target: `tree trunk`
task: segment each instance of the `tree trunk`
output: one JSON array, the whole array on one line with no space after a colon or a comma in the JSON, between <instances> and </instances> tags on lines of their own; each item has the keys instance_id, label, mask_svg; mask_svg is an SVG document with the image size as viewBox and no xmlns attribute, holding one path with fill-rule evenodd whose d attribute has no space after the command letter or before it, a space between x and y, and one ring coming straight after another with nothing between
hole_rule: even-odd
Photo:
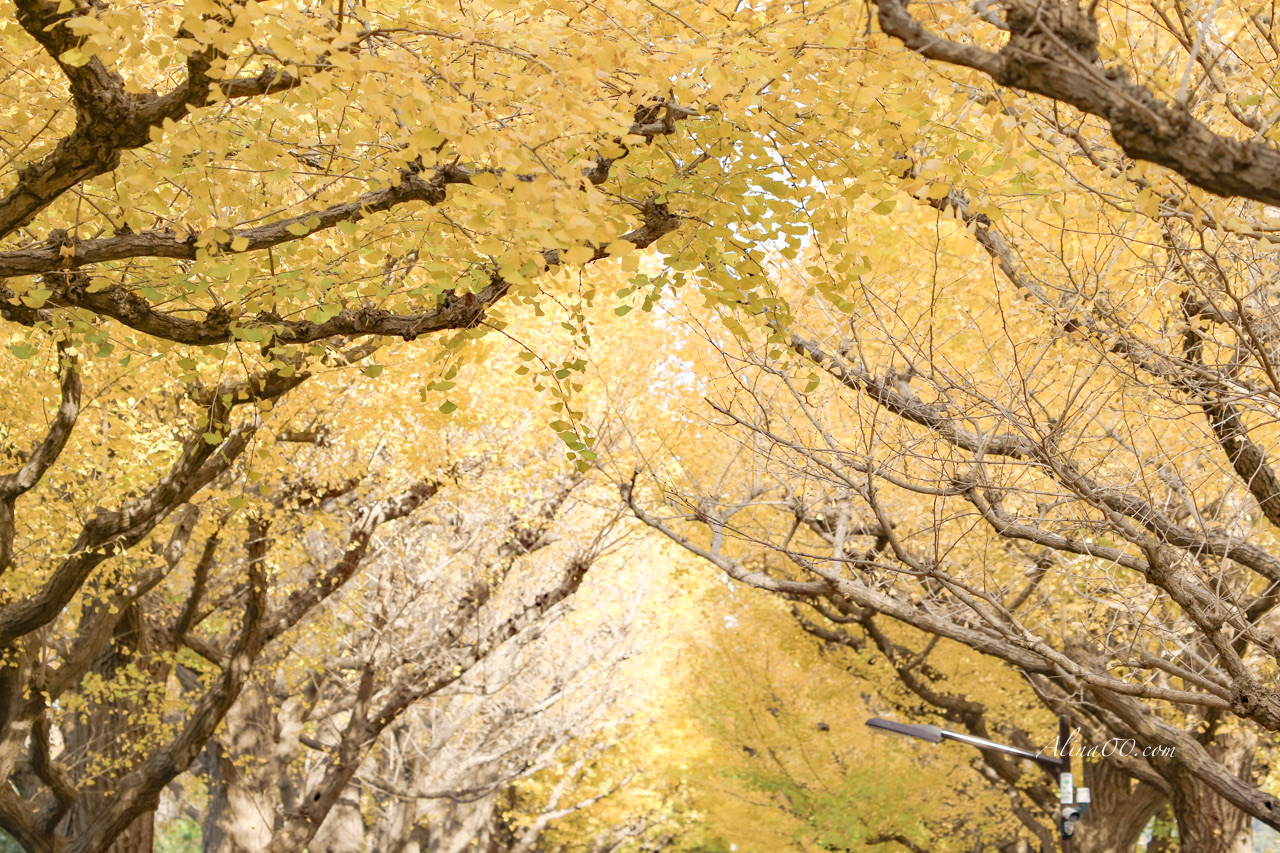
<instances>
[{"instance_id":1,"label":"tree trunk","mask_svg":"<svg viewBox=\"0 0 1280 853\"><path fill-rule=\"evenodd\" d=\"M393 853L427 853L430 841L428 827L423 825L418 816L418 803L412 800L403 800L390 807L393 812L383 834L381 844L373 849Z\"/></svg>"},{"instance_id":2,"label":"tree trunk","mask_svg":"<svg viewBox=\"0 0 1280 853\"><path fill-rule=\"evenodd\" d=\"M146 756L134 752L133 748L148 731L141 715L153 709L146 708L147 700L139 701L128 691L111 692L108 686L109 695L89 707L87 718L75 717L63 728L67 754L72 758L71 771L81 792L61 826L61 833L72 839L85 832L102 812L113 792L116 781ZM114 628L110 646L93 664L89 672L110 683L126 665L132 664L142 673L148 672L150 644L141 607L135 602L127 606ZM151 853L154 840L154 811L149 811L132 822L102 853ZM105 768L88 765L90 757L109 762Z\"/></svg>"},{"instance_id":3,"label":"tree trunk","mask_svg":"<svg viewBox=\"0 0 1280 853\"><path fill-rule=\"evenodd\" d=\"M515 785L511 785L505 789L477 841L477 849L490 853L501 853L512 850L517 840L511 822L511 814L517 805Z\"/></svg>"},{"instance_id":4,"label":"tree trunk","mask_svg":"<svg viewBox=\"0 0 1280 853\"><path fill-rule=\"evenodd\" d=\"M309 853L361 853L364 848L364 840L365 829L360 808L360 789L354 785L349 785L342 792L308 845Z\"/></svg>"},{"instance_id":5,"label":"tree trunk","mask_svg":"<svg viewBox=\"0 0 1280 853\"><path fill-rule=\"evenodd\" d=\"M497 795L491 794L475 801L458 803L447 801L442 804L441 813L431 824L432 830L429 836L429 853L463 853L484 834L497 806Z\"/></svg>"},{"instance_id":6,"label":"tree trunk","mask_svg":"<svg viewBox=\"0 0 1280 853\"><path fill-rule=\"evenodd\" d=\"M270 841L274 827L275 804L274 791L251 783L245 770L237 767L232 757L219 741L213 739L207 747L210 770L209 777L209 804L202 826L203 853L252 853L264 849Z\"/></svg>"},{"instance_id":7,"label":"tree trunk","mask_svg":"<svg viewBox=\"0 0 1280 853\"><path fill-rule=\"evenodd\" d=\"M376 828L376 836L373 840L371 849L389 853L426 853L429 845L429 832L422 819L426 815L420 800L410 797L399 797L393 795L385 810L385 817ZM412 775L403 774L408 777L405 782L407 789L412 781Z\"/></svg>"},{"instance_id":8,"label":"tree trunk","mask_svg":"<svg viewBox=\"0 0 1280 853\"><path fill-rule=\"evenodd\" d=\"M203 824L203 853L260 853L268 847L278 826L281 807L279 790L290 763L300 751L298 739L302 724L296 708L287 703L277 711L267 693L259 684L249 682L225 718L223 733L209 743L209 805Z\"/></svg>"},{"instance_id":9,"label":"tree trunk","mask_svg":"<svg viewBox=\"0 0 1280 853\"><path fill-rule=\"evenodd\" d=\"M1137 783L1114 763L1105 760L1085 763L1082 785L1089 786L1092 800L1088 815L1077 824L1075 836L1075 853L1133 853L1143 831L1153 817L1167 802L1166 795L1146 783Z\"/></svg>"},{"instance_id":10,"label":"tree trunk","mask_svg":"<svg viewBox=\"0 0 1280 853\"><path fill-rule=\"evenodd\" d=\"M1174 807L1177 820L1180 849L1197 853L1252 853L1253 847L1252 818L1215 794L1200 782L1184 793L1175 789Z\"/></svg>"},{"instance_id":11,"label":"tree trunk","mask_svg":"<svg viewBox=\"0 0 1280 853\"><path fill-rule=\"evenodd\" d=\"M1168 762L1169 767L1160 769L1172 788L1172 804L1177 825L1180 850L1193 853L1253 853L1252 818L1219 796L1191 773ZM1255 766L1256 738L1250 733L1242 731L1221 737L1207 748L1215 759L1240 778L1252 783Z\"/></svg>"}]
</instances>

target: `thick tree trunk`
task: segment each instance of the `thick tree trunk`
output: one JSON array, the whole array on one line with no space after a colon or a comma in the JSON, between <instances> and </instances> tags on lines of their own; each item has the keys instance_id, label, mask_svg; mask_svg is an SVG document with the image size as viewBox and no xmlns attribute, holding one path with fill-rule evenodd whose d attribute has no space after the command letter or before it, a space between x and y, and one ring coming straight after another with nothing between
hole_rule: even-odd
<instances>
[{"instance_id":1,"label":"thick tree trunk","mask_svg":"<svg viewBox=\"0 0 1280 853\"><path fill-rule=\"evenodd\" d=\"M73 839L85 832L103 811L112 794L116 781L146 755L134 754L134 748L148 728L140 719L143 712L150 712L145 699L141 702L128 692L120 692L89 706L86 718L76 718L63 730L67 752L72 758L71 769L81 793L59 829L63 835ZM90 672L109 683L125 665L133 664L141 672L148 672L150 644L140 606L135 602L128 606L115 626L110 647L95 662ZM147 812L130 824L102 853L151 853L154 840L154 812ZM106 767L94 766L89 763L90 758L110 763Z\"/></svg>"},{"instance_id":2,"label":"thick tree trunk","mask_svg":"<svg viewBox=\"0 0 1280 853\"><path fill-rule=\"evenodd\" d=\"M1193 779L1187 784L1175 785L1174 809L1177 822L1180 850L1198 853L1253 853L1252 818L1211 791L1202 783Z\"/></svg>"},{"instance_id":3,"label":"thick tree trunk","mask_svg":"<svg viewBox=\"0 0 1280 853\"><path fill-rule=\"evenodd\" d=\"M443 813L433 822L429 840L429 853L463 853L484 834L497 806L498 795L491 794L474 802L462 803L446 802Z\"/></svg>"},{"instance_id":4,"label":"thick tree trunk","mask_svg":"<svg viewBox=\"0 0 1280 853\"><path fill-rule=\"evenodd\" d=\"M1252 818L1213 792L1202 780L1169 762L1170 767L1161 769L1172 788L1171 800L1178 831L1180 849L1189 853L1252 853L1253 845ZM1252 782L1255 767L1256 737L1241 730L1229 736L1221 736L1208 748L1216 759L1238 777Z\"/></svg>"},{"instance_id":5,"label":"thick tree trunk","mask_svg":"<svg viewBox=\"0 0 1280 853\"><path fill-rule=\"evenodd\" d=\"M508 786L501 796L497 805L493 810L481 836L477 840L477 849L490 853L502 853L514 849L516 838L510 817L517 804L515 786Z\"/></svg>"},{"instance_id":6,"label":"thick tree trunk","mask_svg":"<svg viewBox=\"0 0 1280 853\"><path fill-rule=\"evenodd\" d=\"M376 836L371 842L371 849L391 853L427 853L429 842L429 832L422 819L425 815L421 801L411 797L393 797L386 807L386 817L376 828Z\"/></svg>"},{"instance_id":7,"label":"thick tree trunk","mask_svg":"<svg viewBox=\"0 0 1280 853\"><path fill-rule=\"evenodd\" d=\"M154 813L147 813L140 817L127 827L103 853L152 853L154 842ZM78 825L74 820L70 827L70 831L77 833L83 830L87 823Z\"/></svg>"},{"instance_id":8,"label":"thick tree trunk","mask_svg":"<svg viewBox=\"0 0 1280 853\"><path fill-rule=\"evenodd\" d=\"M209 781L210 799L202 828L203 853L254 853L263 849L269 844L273 832L276 807L274 790L253 783L236 764L220 742L214 740L208 745Z\"/></svg>"},{"instance_id":9,"label":"thick tree trunk","mask_svg":"<svg viewBox=\"0 0 1280 853\"><path fill-rule=\"evenodd\" d=\"M380 843L375 842L376 846L371 848L389 853L425 853L429 848L429 834L428 827L423 825L419 818L419 808L416 800L403 799L390 806L388 818L383 827Z\"/></svg>"},{"instance_id":10,"label":"thick tree trunk","mask_svg":"<svg viewBox=\"0 0 1280 853\"><path fill-rule=\"evenodd\" d=\"M1142 833L1152 817L1168 802L1164 793L1144 783L1137 783L1114 763L1105 760L1086 763L1082 784L1090 788L1092 802L1088 816L1077 825L1075 849L1078 853L1133 853Z\"/></svg>"},{"instance_id":11,"label":"thick tree trunk","mask_svg":"<svg viewBox=\"0 0 1280 853\"><path fill-rule=\"evenodd\" d=\"M353 785L345 788L308 845L309 853L361 853L364 849L365 829L360 809L359 788Z\"/></svg>"},{"instance_id":12,"label":"thick tree trunk","mask_svg":"<svg viewBox=\"0 0 1280 853\"><path fill-rule=\"evenodd\" d=\"M248 683L226 717L223 733L209 743L209 805L203 823L203 853L259 853L267 849L278 826L281 809L280 789L290 763L298 755L301 721L288 704L277 711L261 685Z\"/></svg>"}]
</instances>

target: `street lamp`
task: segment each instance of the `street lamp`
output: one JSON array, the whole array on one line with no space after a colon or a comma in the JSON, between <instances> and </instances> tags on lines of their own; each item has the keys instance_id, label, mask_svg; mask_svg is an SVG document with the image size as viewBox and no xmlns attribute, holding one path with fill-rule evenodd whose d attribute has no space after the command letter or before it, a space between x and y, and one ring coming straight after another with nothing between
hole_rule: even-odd
<instances>
[{"instance_id":1,"label":"street lamp","mask_svg":"<svg viewBox=\"0 0 1280 853\"><path fill-rule=\"evenodd\" d=\"M905 724L879 718L872 718L866 722L875 732L937 743L950 740L1032 761L1050 773L1057 775L1059 781L1060 801L1059 829L1063 853L1073 853L1075 824L1087 813L1091 799L1089 788L1074 789L1067 746L1070 733L1069 717L1059 716L1058 757L1036 753L969 735L950 731L931 725Z\"/></svg>"}]
</instances>

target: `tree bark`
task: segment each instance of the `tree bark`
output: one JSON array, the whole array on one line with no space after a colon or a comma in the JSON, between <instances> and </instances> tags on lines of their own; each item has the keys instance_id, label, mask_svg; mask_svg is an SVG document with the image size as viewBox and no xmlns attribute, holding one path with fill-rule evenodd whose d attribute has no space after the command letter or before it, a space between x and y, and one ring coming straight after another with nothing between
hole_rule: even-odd
<instances>
[{"instance_id":1,"label":"tree bark","mask_svg":"<svg viewBox=\"0 0 1280 853\"><path fill-rule=\"evenodd\" d=\"M1198 853L1253 853L1253 822L1251 816L1226 801L1195 775L1175 765L1171 760L1162 770L1172 789L1171 800L1178 831L1179 850ZM1256 736L1246 731L1238 731L1229 736L1220 735L1217 740L1206 747L1215 760L1231 770L1238 778L1252 782L1255 770Z\"/></svg>"},{"instance_id":2,"label":"tree bark","mask_svg":"<svg viewBox=\"0 0 1280 853\"><path fill-rule=\"evenodd\" d=\"M398 799L388 807L389 816L384 825L384 831L376 849L382 850L388 853L427 853L430 841L428 827L423 825L420 819L420 806L417 800L410 798Z\"/></svg>"},{"instance_id":3,"label":"tree bark","mask_svg":"<svg viewBox=\"0 0 1280 853\"><path fill-rule=\"evenodd\" d=\"M463 803L450 802L444 809L444 815L434 823L429 836L428 853L462 853L484 834L497 807L498 794L491 794L476 801Z\"/></svg>"},{"instance_id":4,"label":"tree bark","mask_svg":"<svg viewBox=\"0 0 1280 853\"><path fill-rule=\"evenodd\" d=\"M210 793L209 805L202 826L203 853L253 853L269 843L273 831L275 810L274 790L253 783L257 774L237 766L232 756L219 740L214 740L208 746Z\"/></svg>"},{"instance_id":5,"label":"tree bark","mask_svg":"<svg viewBox=\"0 0 1280 853\"><path fill-rule=\"evenodd\" d=\"M1090 787L1092 802L1089 813L1077 826L1075 847L1076 853L1132 853L1136 848L1141 834L1152 818L1167 802L1166 794L1147 784L1133 781L1132 777L1111 762L1104 760L1085 764L1083 785Z\"/></svg>"},{"instance_id":6,"label":"tree bark","mask_svg":"<svg viewBox=\"0 0 1280 853\"><path fill-rule=\"evenodd\" d=\"M269 845L278 823L280 788L291 762L300 751L299 736L302 722L298 708L288 703L276 710L266 690L250 681L226 716L224 733L209 743L210 801L203 825L203 853L259 853Z\"/></svg>"},{"instance_id":7,"label":"tree bark","mask_svg":"<svg viewBox=\"0 0 1280 853\"><path fill-rule=\"evenodd\" d=\"M137 720L143 709L138 701L126 693L103 698L91 706L86 719L75 718L64 730L67 753L76 759L71 771L81 792L62 823L61 832L69 838L75 838L85 832L109 802L117 781L129 771L141 756L131 754L131 748L147 727ZM148 671L151 644L141 606L134 602L128 605L114 628L110 645L91 667L90 672L108 682L115 679L120 669L132 663L142 672ZM149 811L130 823L102 853L151 853L154 840L154 813ZM111 766L103 772L89 764L89 757L109 762Z\"/></svg>"},{"instance_id":8,"label":"tree bark","mask_svg":"<svg viewBox=\"0 0 1280 853\"><path fill-rule=\"evenodd\" d=\"M365 829L360 808L360 791L357 786L351 785L344 789L338 800L329 812L307 847L310 853L361 853L364 849Z\"/></svg>"},{"instance_id":9,"label":"tree bark","mask_svg":"<svg viewBox=\"0 0 1280 853\"><path fill-rule=\"evenodd\" d=\"M371 848L388 853L425 853L429 849L430 833L424 820L427 816L424 801L412 796L401 796L392 792L386 806L385 818L375 825L370 842ZM395 763L394 770L389 776L404 785L406 791L411 789L414 780L420 776L424 778L429 774L429 764L419 755L411 753L406 755L403 742L410 737L408 730L402 727L392 733L396 748L392 751Z\"/></svg>"},{"instance_id":10,"label":"tree bark","mask_svg":"<svg viewBox=\"0 0 1280 853\"><path fill-rule=\"evenodd\" d=\"M1179 774L1180 778L1174 784L1173 806L1178 828L1180 849L1197 853L1253 853L1252 817L1228 803L1202 783L1192 777Z\"/></svg>"}]
</instances>

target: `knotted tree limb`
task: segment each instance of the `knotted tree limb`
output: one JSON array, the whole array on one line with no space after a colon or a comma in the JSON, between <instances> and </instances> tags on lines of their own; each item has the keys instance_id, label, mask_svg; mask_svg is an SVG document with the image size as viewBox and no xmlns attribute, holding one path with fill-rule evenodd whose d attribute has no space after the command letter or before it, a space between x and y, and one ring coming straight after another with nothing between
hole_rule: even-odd
<instances>
[{"instance_id":1,"label":"knotted tree limb","mask_svg":"<svg viewBox=\"0 0 1280 853\"><path fill-rule=\"evenodd\" d=\"M1050 0L1042 3L1014 0L1006 4L1005 20L1010 35L1007 43L997 52L953 41L928 30L909 13L907 0L875 0L881 30L925 58L978 71L998 84L1045 96L1105 121L1117 143L1130 157L1155 163L1179 173L1192 184L1223 197L1239 197L1273 205L1280 204L1280 153L1270 143L1238 139L1217 133L1190 114L1184 105L1160 100L1147 88L1131 81L1121 66L1104 67L1098 52L1099 38L1093 3L1086 9L1073 0Z\"/></svg>"}]
</instances>

